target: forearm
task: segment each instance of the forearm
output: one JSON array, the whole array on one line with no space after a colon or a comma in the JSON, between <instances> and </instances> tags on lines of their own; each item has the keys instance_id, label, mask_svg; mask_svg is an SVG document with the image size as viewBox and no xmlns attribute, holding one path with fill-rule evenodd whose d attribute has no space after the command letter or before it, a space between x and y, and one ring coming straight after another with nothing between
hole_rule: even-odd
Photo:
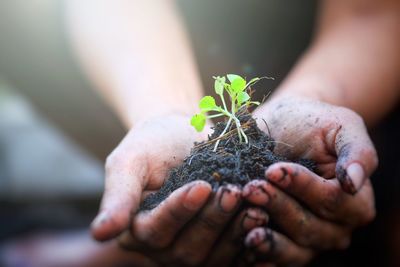
<instances>
[{"instance_id":1,"label":"forearm","mask_svg":"<svg viewBox=\"0 0 400 267\"><path fill-rule=\"evenodd\" d=\"M106 100L115 110L127 127L131 127L136 121L175 112L183 114L194 114L197 109L197 103L202 94L201 85L193 57L184 30L174 9L174 4L173 0L161 1L110 1L106 0L86 1L73 0L68 2L68 23L73 41L83 66L97 90L101 92Z\"/></svg>"},{"instance_id":2,"label":"forearm","mask_svg":"<svg viewBox=\"0 0 400 267\"><path fill-rule=\"evenodd\" d=\"M392 108L399 97L400 77L400 50L397 46L400 42L400 5L398 1L380 1L358 0L346 1L326 0L322 6L319 27L316 37L307 53L302 58L275 95L295 94L312 98L352 109L361 115L369 125L373 124Z\"/></svg>"}]
</instances>

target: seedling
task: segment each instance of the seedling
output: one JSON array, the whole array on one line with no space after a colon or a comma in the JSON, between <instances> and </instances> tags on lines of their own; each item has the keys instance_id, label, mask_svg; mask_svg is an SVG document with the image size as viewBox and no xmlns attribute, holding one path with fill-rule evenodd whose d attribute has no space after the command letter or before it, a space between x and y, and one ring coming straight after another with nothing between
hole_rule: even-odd
<instances>
[{"instance_id":1,"label":"seedling","mask_svg":"<svg viewBox=\"0 0 400 267\"><path fill-rule=\"evenodd\" d=\"M214 87L216 94L221 98L222 106L217 105L214 97L210 96L205 96L200 100L199 105L201 112L193 116L191 120L191 124L199 133L203 130L207 121L205 120L219 117L226 116L227 120L226 126L218 138L214 147L214 152L216 151L222 136L224 136L230 127L232 123L235 124L240 142L248 143L248 138L243 129L239 119L238 120L237 112L243 108L252 105L258 105L261 103L256 101L251 101L251 97L247 91L253 85L263 78L267 78L271 79L273 78L265 77L259 78L257 77L252 79L248 82L241 76L234 74L228 74L228 75L220 77L221 76L213 77L215 80ZM230 106L228 107L225 101L224 92L229 96L230 102ZM211 112L214 114L209 115ZM226 82L227 79L230 82Z\"/></svg>"}]
</instances>

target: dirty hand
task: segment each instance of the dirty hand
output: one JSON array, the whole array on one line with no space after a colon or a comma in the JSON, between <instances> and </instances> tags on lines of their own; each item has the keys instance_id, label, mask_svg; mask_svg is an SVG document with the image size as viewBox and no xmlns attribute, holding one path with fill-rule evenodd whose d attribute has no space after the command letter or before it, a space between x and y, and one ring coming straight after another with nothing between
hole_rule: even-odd
<instances>
[{"instance_id":1,"label":"dirty hand","mask_svg":"<svg viewBox=\"0 0 400 267\"><path fill-rule=\"evenodd\" d=\"M242 191L239 187L232 185L221 186L216 193L212 193L207 202L207 197L211 190L210 185L203 181L195 181L180 188L175 191L157 207L149 211L142 211L134 217L130 232L125 232L119 240L120 246L124 249L142 253L153 260L157 266L202 266L206 267L229 266L242 266L244 262L239 260L243 258L241 254L243 248L242 241L246 233L257 227L266 226L268 218L267 214L259 208L252 207L239 211ZM197 204L187 204L198 198ZM199 213L199 206L203 206Z\"/></svg>"},{"instance_id":2,"label":"dirty hand","mask_svg":"<svg viewBox=\"0 0 400 267\"><path fill-rule=\"evenodd\" d=\"M106 167L105 188L99 213L91 226L92 233L95 239L102 241L108 240L114 238L128 228L132 216L137 212L142 199L151 192L159 189L163 183L169 169L181 163L185 156L189 155L192 146L194 141L199 141L206 137L197 133L189 124L189 118L185 116L172 114L161 118L156 118L136 123L123 140L109 156L106 162ZM204 191L203 196L209 193ZM197 198L193 201L198 201ZM194 205L197 203L190 203Z\"/></svg>"},{"instance_id":3,"label":"dirty hand","mask_svg":"<svg viewBox=\"0 0 400 267\"><path fill-rule=\"evenodd\" d=\"M173 115L137 124L108 158L106 165L106 181L105 190L99 214L92 224L92 234L97 240L104 241L119 236L119 242L122 247L147 255L158 264L164 266L180 264L179 266L204 264L201 266L217 266L222 262L232 261L241 246L240 238L244 237L245 233L255 227L265 225L267 218L265 213L255 208L245 210L235 217L241 202L241 189L237 187L228 185L222 187L214 194L209 184L202 181L193 182L182 187L174 192L156 208L150 211L142 211L137 213L141 200L151 192L159 189L167 176L169 169L180 164L189 153L194 141L199 141L205 138L204 134L199 136L190 125L188 117ZM216 244L216 249L210 250Z\"/></svg>"},{"instance_id":4,"label":"dirty hand","mask_svg":"<svg viewBox=\"0 0 400 267\"><path fill-rule=\"evenodd\" d=\"M270 166L266 172L266 180L251 181L243 190L243 195L250 203L264 207L282 233L268 228L253 229L246 237L246 245L253 248L261 261L266 261L279 265L304 265L318 250L344 248L349 246L351 231L356 227L370 222L375 217L374 196L369 177L377 166L377 155L361 118L351 110L300 97L275 98L266 105L259 108L255 113L255 118L264 119L268 126L261 120L260 125L277 141L275 152L288 158L307 158L316 162L316 174L298 164L281 162Z\"/></svg>"}]
</instances>

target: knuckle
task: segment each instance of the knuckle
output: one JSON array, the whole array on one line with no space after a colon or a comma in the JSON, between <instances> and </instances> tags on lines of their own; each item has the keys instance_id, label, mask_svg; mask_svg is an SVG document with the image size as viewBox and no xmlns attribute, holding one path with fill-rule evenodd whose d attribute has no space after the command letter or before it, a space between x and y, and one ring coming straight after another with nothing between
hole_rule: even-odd
<instances>
[{"instance_id":1,"label":"knuckle","mask_svg":"<svg viewBox=\"0 0 400 267\"><path fill-rule=\"evenodd\" d=\"M113 167L117 161L116 158L116 157L114 153L113 153L108 156L107 157L105 161L105 166L106 170L113 168Z\"/></svg>"},{"instance_id":2,"label":"knuckle","mask_svg":"<svg viewBox=\"0 0 400 267\"><path fill-rule=\"evenodd\" d=\"M115 151L114 151L107 157L105 163L105 167L106 171L111 171L115 169L116 168L118 168L126 166L130 163L129 162L127 159L127 157L123 156Z\"/></svg>"},{"instance_id":3,"label":"knuckle","mask_svg":"<svg viewBox=\"0 0 400 267\"><path fill-rule=\"evenodd\" d=\"M160 235L158 231L152 226L148 226L145 230L143 230L139 233L137 237L139 241L154 249L161 249L167 247L169 244L169 240L162 235Z\"/></svg>"},{"instance_id":4,"label":"knuckle","mask_svg":"<svg viewBox=\"0 0 400 267\"><path fill-rule=\"evenodd\" d=\"M191 211L187 210L182 206L178 209L168 209L168 213L170 218L174 225L181 225L185 224L188 219L190 212Z\"/></svg>"},{"instance_id":5,"label":"knuckle","mask_svg":"<svg viewBox=\"0 0 400 267\"><path fill-rule=\"evenodd\" d=\"M378 158L376 150L372 147L368 147L363 150L362 153L366 159L370 162L371 168L374 169L378 166Z\"/></svg>"},{"instance_id":6,"label":"knuckle","mask_svg":"<svg viewBox=\"0 0 400 267\"><path fill-rule=\"evenodd\" d=\"M325 197L324 198L321 203L321 207L320 211L324 217L331 217L336 213L339 208L342 201L342 190L338 187L333 187L326 191Z\"/></svg>"},{"instance_id":7,"label":"knuckle","mask_svg":"<svg viewBox=\"0 0 400 267\"><path fill-rule=\"evenodd\" d=\"M206 230L207 231L217 231L217 229L219 229L221 224L218 220L217 218L213 218L212 216L202 215L200 215L199 218L198 222L201 226L201 228Z\"/></svg>"},{"instance_id":8,"label":"knuckle","mask_svg":"<svg viewBox=\"0 0 400 267\"><path fill-rule=\"evenodd\" d=\"M134 240L130 234L124 233L118 239L117 237L117 241L118 247L122 249L122 250L131 251L136 249L135 243Z\"/></svg>"},{"instance_id":9,"label":"knuckle","mask_svg":"<svg viewBox=\"0 0 400 267\"><path fill-rule=\"evenodd\" d=\"M305 213L298 219L295 229L294 229L292 238L293 238L295 242L302 246L308 247L312 245L314 242L316 236L314 231L312 231L312 224L311 224L309 216Z\"/></svg>"}]
</instances>

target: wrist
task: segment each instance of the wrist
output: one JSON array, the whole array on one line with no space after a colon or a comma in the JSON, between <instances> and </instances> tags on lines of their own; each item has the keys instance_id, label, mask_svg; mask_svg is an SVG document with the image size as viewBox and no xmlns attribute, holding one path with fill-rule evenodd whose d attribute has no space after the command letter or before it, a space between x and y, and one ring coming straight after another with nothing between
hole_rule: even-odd
<instances>
[{"instance_id":1,"label":"wrist","mask_svg":"<svg viewBox=\"0 0 400 267\"><path fill-rule=\"evenodd\" d=\"M305 77L290 78L283 83L273 94L270 99L270 101L275 101L275 99L290 98L294 97L298 98L302 98L324 102L335 105L344 106L345 104L345 99L343 95L343 91L340 85L332 79L325 77L320 76L320 77L313 76Z\"/></svg>"},{"instance_id":2,"label":"wrist","mask_svg":"<svg viewBox=\"0 0 400 267\"><path fill-rule=\"evenodd\" d=\"M278 111L281 105L296 105L297 103L306 101L309 102L322 102L334 105L344 106L345 105L341 99L341 88L331 81L327 79L319 77L304 76L295 78L293 75L285 80L274 92L266 102L259 106L253 113L256 118L261 118L269 122L274 118L274 114ZM264 123L260 121L259 123L259 127L264 128Z\"/></svg>"}]
</instances>

